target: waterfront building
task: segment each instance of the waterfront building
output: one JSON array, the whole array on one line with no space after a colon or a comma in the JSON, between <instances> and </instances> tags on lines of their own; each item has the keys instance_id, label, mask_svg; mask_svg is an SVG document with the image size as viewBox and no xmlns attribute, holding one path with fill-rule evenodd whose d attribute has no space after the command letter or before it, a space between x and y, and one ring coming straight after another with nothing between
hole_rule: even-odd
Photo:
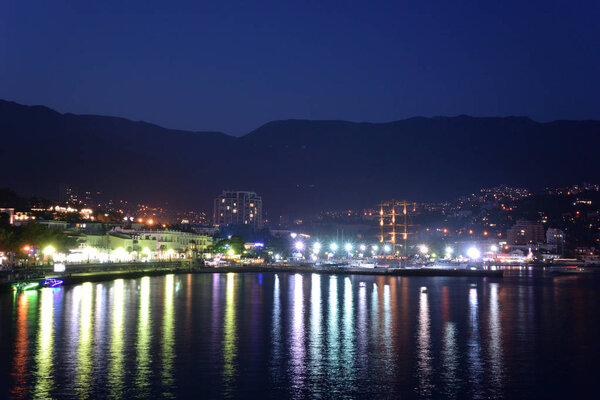
<instances>
[{"instance_id":1,"label":"waterfront building","mask_svg":"<svg viewBox=\"0 0 600 400\"><path fill-rule=\"evenodd\" d=\"M116 228L105 234L81 234L77 236L81 248L69 255L64 255L60 261L75 262L84 262L89 261L94 262L143 260L145 259L190 258L194 253L199 254L206 252L213 243L213 238L210 236L178 231L139 231L128 229Z\"/></svg>"},{"instance_id":2,"label":"waterfront building","mask_svg":"<svg viewBox=\"0 0 600 400\"><path fill-rule=\"evenodd\" d=\"M221 195L214 199L213 221L215 225L219 225L223 226L230 225L249 225L255 230L261 229L263 225L262 212L262 198L254 192L244 191L223 191Z\"/></svg>"},{"instance_id":3,"label":"waterfront building","mask_svg":"<svg viewBox=\"0 0 600 400\"><path fill-rule=\"evenodd\" d=\"M523 245L531 243L543 243L545 238L543 224L532 221L524 220L518 220L517 223L507 230L507 241L509 245Z\"/></svg>"},{"instance_id":4,"label":"waterfront building","mask_svg":"<svg viewBox=\"0 0 600 400\"><path fill-rule=\"evenodd\" d=\"M176 252L180 252L189 251L195 248L199 253L207 250L213 243L213 238L207 235L187 232L164 230L138 230L117 228L112 232L130 235L135 242L143 250L144 247L148 247L151 251L156 251L160 250L164 251L172 250Z\"/></svg>"}]
</instances>

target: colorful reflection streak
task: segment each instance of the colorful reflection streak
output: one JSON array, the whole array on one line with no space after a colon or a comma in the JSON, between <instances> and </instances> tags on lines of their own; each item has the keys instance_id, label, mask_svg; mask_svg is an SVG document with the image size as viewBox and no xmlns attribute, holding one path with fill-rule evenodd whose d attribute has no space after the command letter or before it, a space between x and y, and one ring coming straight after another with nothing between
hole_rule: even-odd
<instances>
[{"instance_id":1,"label":"colorful reflection streak","mask_svg":"<svg viewBox=\"0 0 600 400\"><path fill-rule=\"evenodd\" d=\"M48 399L52 398L51 393L54 387L53 373L54 319L54 289L49 288L45 288L40 291L41 293L39 325L35 358L35 363L37 367L35 375L35 382L33 390L33 397L39 399Z\"/></svg>"},{"instance_id":2,"label":"colorful reflection streak","mask_svg":"<svg viewBox=\"0 0 600 400\"><path fill-rule=\"evenodd\" d=\"M91 391L92 369L92 341L93 337L92 328L92 314L93 288L91 282L86 282L81 287L79 322L79 335L77 355L77 366L76 385L78 398L90 398L92 394Z\"/></svg>"},{"instance_id":3,"label":"colorful reflection streak","mask_svg":"<svg viewBox=\"0 0 600 400\"><path fill-rule=\"evenodd\" d=\"M11 389L11 397L17 399L26 398L28 390L27 384L29 376L28 370L29 344L28 321L30 304L30 300L34 303L30 306L33 308L37 299L37 291L31 291L18 294L17 306L16 337L13 364L13 371L12 375L14 380L14 385Z\"/></svg>"},{"instance_id":4,"label":"colorful reflection streak","mask_svg":"<svg viewBox=\"0 0 600 400\"><path fill-rule=\"evenodd\" d=\"M315 380L321 375L322 365L322 336L322 322L321 275L314 273L311 277L310 320L309 359L309 366L308 370L311 375L311 380Z\"/></svg>"},{"instance_id":5,"label":"colorful reflection streak","mask_svg":"<svg viewBox=\"0 0 600 400\"><path fill-rule=\"evenodd\" d=\"M119 279L114 281L112 289L112 326L110 350L110 361L108 374L109 396L112 398L118 398L122 397L123 389L123 376L124 370L123 366L124 356L123 342L124 318L124 281Z\"/></svg>"},{"instance_id":6,"label":"colorful reflection streak","mask_svg":"<svg viewBox=\"0 0 600 400\"><path fill-rule=\"evenodd\" d=\"M228 273L226 283L226 297L225 304L224 327L223 350L223 377L225 396L230 397L234 390L234 380L236 371L235 364L235 360L237 348L236 343L235 286L235 280L236 274L232 273Z\"/></svg>"},{"instance_id":7,"label":"colorful reflection streak","mask_svg":"<svg viewBox=\"0 0 600 400\"><path fill-rule=\"evenodd\" d=\"M368 359L367 355L368 337L367 314L367 291L364 282L361 282L359 289L358 310L357 333L357 353L356 355L360 364L361 369L365 370Z\"/></svg>"},{"instance_id":8,"label":"colorful reflection streak","mask_svg":"<svg viewBox=\"0 0 600 400\"><path fill-rule=\"evenodd\" d=\"M173 366L174 362L175 354L174 327L174 311L173 304L174 298L174 275L170 274L165 277L164 307L162 337L162 374L163 391L162 396L166 398L174 398L175 396L172 390L174 386Z\"/></svg>"},{"instance_id":9,"label":"colorful reflection streak","mask_svg":"<svg viewBox=\"0 0 600 400\"><path fill-rule=\"evenodd\" d=\"M149 393L151 371L150 366L150 351L152 332L150 313L150 277L142 277L140 284L140 292L137 337L136 348L136 376L135 381L138 392L141 397L147 397Z\"/></svg>"},{"instance_id":10,"label":"colorful reflection streak","mask_svg":"<svg viewBox=\"0 0 600 400\"><path fill-rule=\"evenodd\" d=\"M494 396L500 396L502 391L503 372L502 361L502 351L501 328L499 314L498 283L491 283L489 287L490 288L489 311L489 357L491 365L491 381L493 385L491 387Z\"/></svg>"},{"instance_id":11,"label":"colorful reflection streak","mask_svg":"<svg viewBox=\"0 0 600 400\"><path fill-rule=\"evenodd\" d=\"M295 392L303 388L305 376L305 355L304 332L304 312L303 303L304 299L303 292L303 278L301 274L295 274L293 277L293 290L291 294L293 306L292 325L291 329L290 350L292 378L292 387Z\"/></svg>"},{"instance_id":12,"label":"colorful reflection streak","mask_svg":"<svg viewBox=\"0 0 600 400\"><path fill-rule=\"evenodd\" d=\"M342 356L341 365L342 371L345 377L352 373L355 367L355 343L353 297L352 284L350 277L345 277L344 282L344 296L342 334ZM345 379L346 390L354 390L353 381Z\"/></svg>"},{"instance_id":13,"label":"colorful reflection streak","mask_svg":"<svg viewBox=\"0 0 600 400\"><path fill-rule=\"evenodd\" d=\"M420 294L417 337L417 375L419 382L419 387L418 391L421 396L426 398L431 397L432 391L432 385L431 381L432 369L431 339L430 334L430 322L428 294L423 292Z\"/></svg>"},{"instance_id":14,"label":"colorful reflection streak","mask_svg":"<svg viewBox=\"0 0 600 400\"><path fill-rule=\"evenodd\" d=\"M474 397L480 397L483 395L481 389L481 376L483 372L483 367L481 359L481 340L479 332L478 299L477 289L472 287L469 291L469 311L470 333L468 343L468 349L467 356L469 360L469 377Z\"/></svg>"},{"instance_id":15,"label":"colorful reflection streak","mask_svg":"<svg viewBox=\"0 0 600 400\"><path fill-rule=\"evenodd\" d=\"M456 324L450 320L450 298L448 285L442 288L442 319L443 325L442 362L442 368L441 375L444 395L450 398L456 398L459 390L458 371L459 366L458 355L457 333Z\"/></svg>"},{"instance_id":16,"label":"colorful reflection streak","mask_svg":"<svg viewBox=\"0 0 600 400\"><path fill-rule=\"evenodd\" d=\"M279 276L275 273L274 279L273 302L272 327L271 341L272 345L271 374L278 385L280 376L279 372L281 357L282 338L281 331L281 316L280 283Z\"/></svg>"},{"instance_id":17,"label":"colorful reflection streak","mask_svg":"<svg viewBox=\"0 0 600 400\"><path fill-rule=\"evenodd\" d=\"M328 363L327 367L331 373L335 376L336 380L339 379L341 372L339 362L339 351L340 347L339 338L338 302L337 283L337 276L331 276L329 280L329 295L328 318L327 326L328 330L327 346L328 348Z\"/></svg>"}]
</instances>

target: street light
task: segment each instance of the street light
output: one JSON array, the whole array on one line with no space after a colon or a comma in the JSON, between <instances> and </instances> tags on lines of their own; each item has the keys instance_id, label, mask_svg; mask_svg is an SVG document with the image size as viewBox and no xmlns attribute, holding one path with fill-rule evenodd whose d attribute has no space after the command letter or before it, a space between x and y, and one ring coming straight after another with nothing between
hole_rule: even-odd
<instances>
[{"instance_id":1,"label":"street light","mask_svg":"<svg viewBox=\"0 0 600 400\"><path fill-rule=\"evenodd\" d=\"M345 246L345 250L349 252L352 250L352 245L350 243L346 243Z\"/></svg>"},{"instance_id":2,"label":"street light","mask_svg":"<svg viewBox=\"0 0 600 400\"><path fill-rule=\"evenodd\" d=\"M330 248L330 249L332 252L336 252L338 248L338 245L335 243L331 243Z\"/></svg>"},{"instance_id":3,"label":"street light","mask_svg":"<svg viewBox=\"0 0 600 400\"><path fill-rule=\"evenodd\" d=\"M315 242L313 245L313 252L317 254L319 253L321 248L321 244L319 242Z\"/></svg>"},{"instance_id":4,"label":"street light","mask_svg":"<svg viewBox=\"0 0 600 400\"><path fill-rule=\"evenodd\" d=\"M423 254L427 254L428 252L428 247L425 245L420 245L419 247L419 251Z\"/></svg>"},{"instance_id":5,"label":"street light","mask_svg":"<svg viewBox=\"0 0 600 400\"><path fill-rule=\"evenodd\" d=\"M298 241L295 243L295 247L298 251L302 251L304 248L304 243L302 241Z\"/></svg>"},{"instance_id":6,"label":"street light","mask_svg":"<svg viewBox=\"0 0 600 400\"><path fill-rule=\"evenodd\" d=\"M480 258L481 254L481 252L476 247L472 247L467 250L467 256L472 259L475 260Z\"/></svg>"},{"instance_id":7,"label":"street light","mask_svg":"<svg viewBox=\"0 0 600 400\"><path fill-rule=\"evenodd\" d=\"M50 245L48 245L48 246L44 248L43 253L45 256L49 256L53 255L56 251L54 247Z\"/></svg>"},{"instance_id":8,"label":"street light","mask_svg":"<svg viewBox=\"0 0 600 400\"><path fill-rule=\"evenodd\" d=\"M391 247L389 245L385 245L384 247L384 251L387 253L389 253L391 251Z\"/></svg>"}]
</instances>

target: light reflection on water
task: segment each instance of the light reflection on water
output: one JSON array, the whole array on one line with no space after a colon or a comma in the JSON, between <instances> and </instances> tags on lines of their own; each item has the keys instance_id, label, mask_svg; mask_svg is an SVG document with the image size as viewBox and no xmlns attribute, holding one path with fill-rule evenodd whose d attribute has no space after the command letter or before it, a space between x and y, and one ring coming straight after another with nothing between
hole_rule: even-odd
<instances>
[{"instance_id":1,"label":"light reflection on water","mask_svg":"<svg viewBox=\"0 0 600 400\"><path fill-rule=\"evenodd\" d=\"M417 374L419 382L418 390L420 395L424 397L430 397L432 392L431 378L432 372L432 368L431 364L432 360L431 349L431 333L428 297L427 292L421 292L419 302L419 310L417 338Z\"/></svg>"},{"instance_id":2,"label":"light reflection on water","mask_svg":"<svg viewBox=\"0 0 600 400\"><path fill-rule=\"evenodd\" d=\"M321 278L321 274L311 274L310 321L310 330L309 353L308 365L307 369L313 384L320 378L323 372L323 354L322 310Z\"/></svg>"},{"instance_id":3,"label":"light reflection on water","mask_svg":"<svg viewBox=\"0 0 600 400\"><path fill-rule=\"evenodd\" d=\"M142 277L140 284L140 291L138 323L136 349L136 386L139 394L144 397L149 396L150 380L151 373L150 364L151 360L150 355L150 342L152 338L150 304L150 298L151 290L149 277Z\"/></svg>"},{"instance_id":4,"label":"light reflection on water","mask_svg":"<svg viewBox=\"0 0 600 400\"><path fill-rule=\"evenodd\" d=\"M224 319L223 352L223 380L225 387L225 391L226 397L230 397L234 391L236 368L235 361L236 355L236 333L235 284L236 274L227 273L226 289L225 312Z\"/></svg>"},{"instance_id":5,"label":"light reflection on water","mask_svg":"<svg viewBox=\"0 0 600 400\"><path fill-rule=\"evenodd\" d=\"M124 353L123 344L124 304L124 282L121 278L114 281L112 289L112 318L111 322L112 326L112 330L110 347L110 359L108 375L109 395L110 398L117 398L122 397L124 383L123 380L124 367L123 369Z\"/></svg>"},{"instance_id":6,"label":"light reflection on water","mask_svg":"<svg viewBox=\"0 0 600 400\"><path fill-rule=\"evenodd\" d=\"M174 394L172 388L174 384L173 367L175 354L174 327L175 310L174 312L174 275L170 274L165 276L165 284L164 307L163 318L162 341L162 371L161 371L163 386L166 390L163 391L162 396L166 398L173 398Z\"/></svg>"},{"instance_id":7,"label":"light reflection on water","mask_svg":"<svg viewBox=\"0 0 600 400\"><path fill-rule=\"evenodd\" d=\"M0 398L153 398L184 397L231 398L260 393L262 398L454 398L471 397L498 398L521 396L553 397L566 391L565 379L585 387L590 372L581 366L600 357L599 345L585 329L600 328L597 291L574 280L534 281L472 279L383 277L306 274L229 274L149 277L21 293L0 298L13 311L10 319L1 321L12 333L9 340L0 343L2 354L7 354L6 375L0 375ZM551 315L556 306L575 311L564 317L588 323L556 324L556 316L545 321L533 314L543 306L543 315ZM562 379L541 379L538 371L548 371L546 364L563 362L574 370L560 370ZM551 359L530 350L545 347ZM541 302L538 294L551 293L551 301ZM565 341L564 337L576 337L587 345ZM528 387L536 376L545 386ZM521 378L525 365L531 366L527 380ZM551 290L544 290L545 285L557 285Z\"/></svg>"},{"instance_id":8,"label":"light reflection on water","mask_svg":"<svg viewBox=\"0 0 600 400\"><path fill-rule=\"evenodd\" d=\"M483 367L481 359L481 341L479 329L478 296L477 289L473 287L469 289L469 312L470 330L469 335L467 356L469 360L468 364L469 368L469 377L471 381L472 397L480 398L482 395L481 387L481 382L483 371Z\"/></svg>"},{"instance_id":9,"label":"light reflection on water","mask_svg":"<svg viewBox=\"0 0 600 400\"><path fill-rule=\"evenodd\" d=\"M40 309L39 329L37 341L35 360L37 367L35 375L34 397L40 399L50 399L54 384L52 374L53 355L54 345L53 327L54 323L54 290L60 291L61 289L44 288L40 292L41 296Z\"/></svg>"},{"instance_id":10,"label":"light reflection on water","mask_svg":"<svg viewBox=\"0 0 600 400\"><path fill-rule=\"evenodd\" d=\"M81 295L77 297L80 305L79 320L79 336L77 358L77 369L76 384L78 397L83 399L91 397L92 364L92 296L93 288L91 282L87 282L82 285Z\"/></svg>"},{"instance_id":11,"label":"light reflection on water","mask_svg":"<svg viewBox=\"0 0 600 400\"><path fill-rule=\"evenodd\" d=\"M488 314L489 318L489 338L488 343L490 364L491 386L491 392L496 396L500 396L501 392L501 387L503 379L502 352L502 330L499 317L500 310L498 293L499 287L499 283L490 283L489 288L490 292L489 305L489 310Z\"/></svg>"},{"instance_id":12,"label":"light reflection on water","mask_svg":"<svg viewBox=\"0 0 600 400\"><path fill-rule=\"evenodd\" d=\"M290 293L293 310L290 345L290 353L291 363L290 373L292 377L292 386L297 389L303 389L305 380L305 352L306 352L304 340L304 315L303 278L301 274L296 274L290 277L293 281L293 285L290 285L291 291Z\"/></svg>"}]
</instances>

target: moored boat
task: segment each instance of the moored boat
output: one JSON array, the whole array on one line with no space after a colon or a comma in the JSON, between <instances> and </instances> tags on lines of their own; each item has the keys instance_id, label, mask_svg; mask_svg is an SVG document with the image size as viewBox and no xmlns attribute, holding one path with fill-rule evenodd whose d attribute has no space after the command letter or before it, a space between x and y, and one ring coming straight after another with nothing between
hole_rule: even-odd
<instances>
[{"instance_id":1,"label":"moored boat","mask_svg":"<svg viewBox=\"0 0 600 400\"><path fill-rule=\"evenodd\" d=\"M40 284L38 281L26 281L24 282L19 282L12 285L13 290L17 292L21 292L31 290L35 290L39 288Z\"/></svg>"},{"instance_id":2,"label":"moored boat","mask_svg":"<svg viewBox=\"0 0 600 400\"><path fill-rule=\"evenodd\" d=\"M62 286L64 282L63 281L63 280L52 278L47 278L41 282L41 286L46 287L50 287L52 288Z\"/></svg>"}]
</instances>

